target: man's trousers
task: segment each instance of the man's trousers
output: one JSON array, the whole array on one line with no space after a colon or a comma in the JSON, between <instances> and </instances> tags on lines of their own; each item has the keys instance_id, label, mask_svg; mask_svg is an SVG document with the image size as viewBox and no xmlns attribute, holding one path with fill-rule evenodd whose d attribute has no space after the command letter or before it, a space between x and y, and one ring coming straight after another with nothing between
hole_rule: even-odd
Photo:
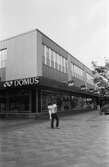
<instances>
[{"instance_id":1,"label":"man's trousers","mask_svg":"<svg viewBox=\"0 0 109 167\"><path fill-rule=\"evenodd\" d=\"M59 119L57 113L52 113L51 116L51 128L54 128L54 122L56 119L56 126L58 129L59 123Z\"/></svg>"}]
</instances>

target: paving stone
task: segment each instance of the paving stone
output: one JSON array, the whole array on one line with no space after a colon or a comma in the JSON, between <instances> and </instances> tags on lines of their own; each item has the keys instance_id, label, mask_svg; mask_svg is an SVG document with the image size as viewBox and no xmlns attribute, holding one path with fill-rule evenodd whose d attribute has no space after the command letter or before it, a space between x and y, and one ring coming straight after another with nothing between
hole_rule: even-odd
<instances>
[{"instance_id":1,"label":"paving stone","mask_svg":"<svg viewBox=\"0 0 109 167\"><path fill-rule=\"evenodd\" d=\"M0 120L0 167L20 167L18 166L25 167L109 167L109 119L108 115L104 116L104 115L100 116L98 111L91 112L69 116L60 118L60 123L61 129L51 129L49 120L38 122L40 121L34 120Z\"/></svg>"}]
</instances>

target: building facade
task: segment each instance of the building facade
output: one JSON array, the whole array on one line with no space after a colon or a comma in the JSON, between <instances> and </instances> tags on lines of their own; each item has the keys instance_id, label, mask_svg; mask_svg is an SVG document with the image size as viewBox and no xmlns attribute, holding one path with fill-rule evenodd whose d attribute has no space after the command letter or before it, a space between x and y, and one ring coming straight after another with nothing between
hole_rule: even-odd
<instances>
[{"instance_id":1,"label":"building facade","mask_svg":"<svg viewBox=\"0 0 109 167\"><path fill-rule=\"evenodd\" d=\"M31 115L32 113L36 114L42 112L47 112L47 106L50 101L54 98L57 100L58 108L60 112L69 110L73 111L77 109L85 109L91 107L93 108L96 97L92 93L80 90L82 86L86 88L86 90L95 89L95 86L93 82L93 75L90 69L88 68L78 60L48 37L37 29L23 34L22 34L0 42L0 82L1 80L0 89L0 114L25 113Z\"/></svg>"}]
</instances>

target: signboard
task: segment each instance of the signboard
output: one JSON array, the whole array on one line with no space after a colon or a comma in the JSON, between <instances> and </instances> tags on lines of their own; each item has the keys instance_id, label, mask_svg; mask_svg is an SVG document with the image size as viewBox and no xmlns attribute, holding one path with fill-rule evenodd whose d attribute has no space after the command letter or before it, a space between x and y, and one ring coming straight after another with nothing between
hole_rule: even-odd
<instances>
[{"instance_id":1,"label":"signboard","mask_svg":"<svg viewBox=\"0 0 109 167\"><path fill-rule=\"evenodd\" d=\"M18 87L18 86L22 87L23 86L36 85L40 82L39 81L37 77L31 77L33 78L28 78L15 80L5 81L3 84L4 89L5 88L10 87Z\"/></svg>"},{"instance_id":2,"label":"signboard","mask_svg":"<svg viewBox=\"0 0 109 167\"><path fill-rule=\"evenodd\" d=\"M74 82L75 81L71 80L69 81L68 82L68 87L70 87L74 86Z\"/></svg>"},{"instance_id":3,"label":"signboard","mask_svg":"<svg viewBox=\"0 0 109 167\"><path fill-rule=\"evenodd\" d=\"M87 90L86 85L81 85L80 89L82 90L86 90L86 88Z\"/></svg>"}]
</instances>

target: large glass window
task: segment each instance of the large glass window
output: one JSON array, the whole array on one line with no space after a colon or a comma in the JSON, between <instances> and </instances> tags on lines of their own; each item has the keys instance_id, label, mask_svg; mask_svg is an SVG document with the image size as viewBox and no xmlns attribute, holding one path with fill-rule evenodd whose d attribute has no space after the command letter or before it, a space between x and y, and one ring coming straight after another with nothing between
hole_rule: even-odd
<instances>
[{"instance_id":1,"label":"large glass window","mask_svg":"<svg viewBox=\"0 0 109 167\"><path fill-rule=\"evenodd\" d=\"M56 53L52 50L53 61L54 63L53 62L53 67L56 68L55 66L56 60Z\"/></svg>"},{"instance_id":2,"label":"large glass window","mask_svg":"<svg viewBox=\"0 0 109 167\"><path fill-rule=\"evenodd\" d=\"M29 112L30 107L29 106L29 96L25 96L27 95L23 96L14 96L10 97L9 102L9 108L10 112Z\"/></svg>"},{"instance_id":3,"label":"large glass window","mask_svg":"<svg viewBox=\"0 0 109 167\"><path fill-rule=\"evenodd\" d=\"M0 99L0 112L6 112L6 98L1 96Z\"/></svg>"},{"instance_id":4,"label":"large glass window","mask_svg":"<svg viewBox=\"0 0 109 167\"><path fill-rule=\"evenodd\" d=\"M64 64L63 62L64 69L65 74L66 72L66 59L64 57Z\"/></svg>"},{"instance_id":5,"label":"large glass window","mask_svg":"<svg viewBox=\"0 0 109 167\"><path fill-rule=\"evenodd\" d=\"M73 77L74 75L74 66L71 62L71 71Z\"/></svg>"},{"instance_id":6,"label":"large glass window","mask_svg":"<svg viewBox=\"0 0 109 167\"><path fill-rule=\"evenodd\" d=\"M50 65L50 59L49 54L50 52L48 47L44 45L44 64L49 65Z\"/></svg>"},{"instance_id":7,"label":"large glass window","mask_svg":"<svg viewBox=\"0 0 109 167\"><path fill-rule=\"evenodd\" d=\"M66 72L67 74L68 64L68 60L66 59L65 64Z\"/></svg>"},{"instance_id":8,"label":"large glass window","mask_svg":"<svg viewBox=\"0 0 109 167\"><path fill-rule=\"evenodd\" d=\"M64 60L62 56L60 56L61 60L61 72L64 72Z\"/></svg>"},{"instance_id":9,"label":"large glass window","mask_svg":"<svg viewBox=\"0 0 109 167\"><path fill-rule=\"evenodd\" d=\"M54 59L53 50L51 50L51 67L55 68L54 67Z\"/></svg>"},{"instance_id":10,"label":"large glass window","mask_svg":"<svg viewBox=\"0 0 109 167\"><path fill-rule=\"evenodd\" d=\"M57 65L59 67L57 67L59 71L60 60L60 57L58 53L57 56Z\"/></svg>"},{"instance_id":11,"label":"large glass window","mask_svg":"<svg viewBox=\"0 0 109 167\"><path fill-rule=\"evenodd\" d=\"M49 49L50 48L46 47L46 57L47 65L50 65L49 56Z\"/></svg>"},{"instance_id":12,"label":"large glass window","mask_svg":"<svg viewBox=\"0 0 109 167\"><path fill-rule=\"evenodd\" d=\"M52 51L49 47L48 60L49 58L49 64L48 64L51 68L51 59L52 55Z\"/></svg>"},{"instance_id":13,"label":"large glass window","mask_svg":"<svg viewBox=\"0 0 109 167\"><path fill-rule=\"evenodd\" d=\"M74 66L71 62L71 68L72 76L76 76L75 77L80 79L83 80L84 80L83 74L84 76L84 71L79 67L75 65Z\"/></svg>"},{"instance_id":14,"label":"large glass window","mask_svg":"<svg viewBox=\"0 0 109 167\"><path fill-rule=\"evenodd\" d=\"M59 71L66 73L67 71L67 59L62 56L61 55L57 53L53 50L45 45L44 46L44 56L43 57L44 61L43 61L45 65L47 65L58 70Z\"/></svg>"},{"instance_id":15,"label":"large glass window","mask_svg":"<svg viewBox=\"0 0 109 167\"><path fill-rule=\"evenodd\" d=\"M56 99L57 106L58 108L58 112L64 112L62 111L66 112L65 111L67 112L68 110L72 112L75 112L79 110L83 111L81 110L85 109L87 110L91 109L94 109L94 105L95 101L94 103L93 99L79 96L71 96L67 94L63 94L59 92L56 93L48 91L47 92L42 90L41 93L41 112L48 112L48 105L50 101L51 103L52 99L52 98Z\"/></svg>"},{"instance_id":16,"label":"large glass window","mask_svg":"<svg viewBox=\"0 0 109 167\"><path fill-rule=\"evenodd\" d=\"M47 51L45 44L44 47L44 64L47 64L47 52L46 49Z\"/></svg>"},{"instance_id":17,"label":"large glass window","mask_svg":"<svg viewBox=\"0 0 109 167\"><path fill-rule=\"evenodd\" d=\"M74 67L74 76L77 77L77 66L76 65L72 66Z\"/></svg>"},{"instance_id":18,"label":"large glass window","mask_svg":"<svg viewBox=\"0 0 109 167\"><path fill-rule=\"evenodd\" d=\"M63 60L63 66L61 66L65 68L63 68L63 72L66 72L65 67L65 63L66 59L64 57Z\"/></svg>"},{"instance_id":19,"label":"large glass window","mask_svg":"<svg viewBox=\"0 0 109 167\"><path fill-rule=\"evenodd\" d=\"M57 58L57 54L58 53L54 52L55 62L55 68L58 69Z\"/></svg>"},{"instance_id":20,"label":"large glass window","mask_svg":"<svg viewBox=\"0 0 109 167\"><path fill-rule=\"evenodd\" d=\"M7 49L2 49L4 50L0 50L0 68L2 68L6 67L7 54Z\"/></svg>"},{"instance_id":21,"label":"large glass window","mask_svg":"<svg viewBox=\"0 0 109 167\"><path fill-rule=\"evenodd\" d=\"M88 73L86 74L87 78L87 83L94 85L92 84L94 84L93 79L93 77L89 74Z\"/></svg>"}]
</instances>

